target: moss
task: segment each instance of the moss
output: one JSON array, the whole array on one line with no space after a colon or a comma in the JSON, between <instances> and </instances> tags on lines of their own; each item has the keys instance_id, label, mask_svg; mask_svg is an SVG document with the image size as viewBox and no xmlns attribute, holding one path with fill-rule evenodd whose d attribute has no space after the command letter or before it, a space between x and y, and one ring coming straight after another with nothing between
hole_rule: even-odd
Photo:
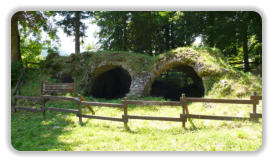
<instances>
[{"instance_id":1,"label":"moss","mask_svg":"<svg viewBox=\"0 0 273 162\"><path fill-rule=\"evenodd\" d=\"M70 73L77 78L77 86L79 87L83 84L86 75L90 72L90 68L97 66L103 62L107 62L109 64L116 64L116 63L125 65L130 68L131 72L135 75L142 73L143 71L150 73L166 62L174 60L178 60L178 64L181 62L186 65L199 68L199 76L204 78L204 85L206 88L206 94L210 96L240 96L238 97L249 95L255 91L262 93L262 81L260 77L233 69L230 65L225 62L219 49L204 47L181 47L156 56L150 56L147 54L143 54L121 51L109 51L87 52L82 53L79 55L72 54L69 56L60 56L57 54L49 54L46 60L43 72L49 75L54 76L57 72L61 71L66 74ZM164 68L172 68L167 66ZM78 91L82 91L81 87ZM224 80L225 84L222 84Z\"/></svg>"}]
</instances>

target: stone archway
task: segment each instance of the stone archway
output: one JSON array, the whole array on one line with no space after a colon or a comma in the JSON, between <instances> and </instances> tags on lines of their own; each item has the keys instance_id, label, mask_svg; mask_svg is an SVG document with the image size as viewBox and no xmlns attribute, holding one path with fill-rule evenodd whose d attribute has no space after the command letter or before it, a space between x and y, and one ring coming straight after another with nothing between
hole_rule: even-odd
<instances>
[{"instance_id":1,"label":"stone archway","mask_svg":"<svg viewBox=\"0 0 273 162\"><path fill-rule=\"evenodd\" d=\"M65 73L70 72L77 81L76 83L79 91L85 93L85 95L90 95L94 87L93 85L98 77L106 72L106 79L100 79L103 80L107 80L107 75L115 74L118 75L122 75L128 72L131 79L131 81L128 93L122 95L120 96L135 97L149 96L151 91L152 86L155 81L162 73L171 69L179 67L179 66L190 67L192 72L187 72L190 74L196 74L190 76L199 78L196 85L203 85L204 91L207 95L215 83L218 83L221 76L227 73L233 73L233 71L223 63L221 59L217 53L210 53L210 51L205 49L197 50L187 47L182 47L169 51L169 52L152 57L142 54L132 54L128 52L124 52L84 53L80 55L71 55L71 57L56 57L55 61L47 60L46 67L55 67L48 70L49 72L56 71L55 66L59 69L60 72ZM71 76L63 79L62 82L71 80ZM129 80L124 85L129 85ZM122 68L119 70L113 70L117 68ZM123 72L124 69L127 72Z\"/></svg>"},{"instance_id":2,"label":"stone archway","mask_svg":"<svg viewBox=\"0 0 273 162\"><path fill-rule=\"evenodd\" d=\"M131 83L131 78L128 72L122 68L121 67L117 67L115 68L110 70L103 73L96 78L95 79L93 84L91 93L94 97L101 98L112 99L117 98L121 98L125 96L129 91L129 90Z\"/></svg>"},{"instance_id":3,"label":"stone archway","mask_svg":"<svg viewBox=\"0 0 273 162\"><path fill-rule=\"evenodd\" d=\"M97 78L107 72L119 67L123 69L128 72L131 78L131 82L129 92L121 96L136 97L149 96L151 91L152 86L156 79L164 72L179 67L184 66L181 71L186 70L191 78L197 78L199 79L194 79L197 87L201 87L201 91L207 95L208 91L217 80L214 79L223 74L221 73L228 71L220 65L214 57L208 53L201 52L188 48L178 48L173 50L168 53L163 54L156 57L151 57L143 55L139 55L122 53L89 54L84 55L80 57L85 57L85 59L79 59L81 63L86 64L85 68L80 68L81 71L77 71L82 78L80 82L80 85L85 92L86 95L90 94L94 88L93 84L95 83ZM109 73L125 74L122 72L117 72L113 71ZM185 67L188 67L188 70L185 69ZM106 78L101 80L107 80Z\"/></svg>"},{"instance_id":4,"label":"stone archway","mask_svg":"<svg viewBox=\"0 0 273 162\"><path fill-rule=\"evenodd\" d=\"M179 97L180 99L182 93L185 93L187 97L203 97L204 95L204 88L202 78L199 77L196 73L192 67L183 65L181 65L167 70L159 75L152 84L151 87L150 95L152 96L159 97L163 97L166 99L175 100L179 100Z\"/></svg>"},{"instance_id":5,"label":"stone archway","mask_svg":"<svg viewBox=\"0 0 273 162\"><path fill-rule=\"evenodd\" d=\"M160 93L162 94L161 96L170 99L174 100L178 100L181 93L186 93L186 96L196 97L200 97L204 96L205 92L205 85L204 85L202 76L200 74L200 70L203 65L202 64L198 64L194 62L185 62L182 60L178 60L174 58L164 63L165 62L158 63L155 67L150 73L150 79L145 86L144 95L154 95L152 94L157 93L153 88L157 87L157 91L161 89L162 89ZM190 85L179 89L180 88L170 85L166 84L164 85L156 80L159 78L162 73L167 72L172 69L176 69L176 70L184 73L193 80L193 84ZM171 93L175 93L176 94L171 94ZM160 94L156 95L160 96ZM177 90L174 89L177 88Z\"/></svg>"},{"instance_id":6,"label":"stone archway","mask_svg":"<svg viewBox=\"0 0 273 162\"><path fill-rule=\"evenodd\" d=\"M114 65L112 64L104 65L102 65L97 67L92 71L90 73L90 77L87 85L88 89L87 94L99 98L113 99L117 98L121 98L125 96L130 90L131 82L132 80L130 72L125 69L124 66L117 64Z\"/></svg>"}]
</instances>

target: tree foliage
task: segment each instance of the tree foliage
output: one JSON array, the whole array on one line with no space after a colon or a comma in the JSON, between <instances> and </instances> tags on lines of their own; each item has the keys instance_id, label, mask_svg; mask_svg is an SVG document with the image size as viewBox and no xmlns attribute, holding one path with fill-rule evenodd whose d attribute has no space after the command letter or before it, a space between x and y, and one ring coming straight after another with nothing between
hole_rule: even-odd
<instances>
[{"instance_id":1,"label":"tree foliage","mask_svg":"<svg viewBox=\"0 0 273 162\"><path fill-rule=\"evenodd\" d=\"M16 59L12 60L12 62L20 61L18 62L33 61L38 60L43 50L51 50L55 49L54 44L58 38L56 34L56 28L53 27L52 23L48 21L49 17L53 16L55 14L51 12L28 11L21 11L14 14L11 21L14 21L14 27L12 31L12 36L16 40L20 40L17 42L12 42L12 49L15 51L12 51L11 56L16 55Z\"/></svg>"},{"instance_id":2,"label":"tree foliage","mask_svg":"<svg viewBox=\"0 0 273 162\"><path fill-rule=\"evenodd\" d=\"M150 55L156 55L160 53L165 52L178 47L191 45L197 37L201 37L205 45L211 47L216 47L220 49L224 55L230 62L235 62L231 59L237 59L244 63L244 69L248 72L250 68L249 59L261 65L262 29L262 21L260 16L258 13L250 11L165 11L104 11L102 12L95 12L95 22L101 29L98 34L100 43L102 49L111 50L116 50L131 51L141 53L146 53Z\"/></svg>"},{"instance_id":3,"label":"tree foliage","mask_svg":"<svg viewBox=\"0 0 273 162\"><path fill-rule=\"evenodd\" d=\"M227 57L233 61L237 58L241 58L241 60L244 64L244 69L249 72L250 68L249 61L251 59L258 64L262 63L261 57L262 53L261 49L262 43L262 20L259 14L255 12L250 11L218 12L208 12L204 13L204 20L205 24L203 30L203 36L205 44L209 46L214 46L222 50L223 54Z\"/></svg>"},{"instance_id":4,"label":"tree foliage","mask_svg":"<svg viewBox=\"0 0 273 162\"><path fill-rule=\"evenodd\" d=\"M41 56L42 50L50 50L54 49L53 41L54 43L57 37L56 34L56 29L52 27L52 24L47 19L53 15L53 12L25 11L19 11L12 16L11 21L11 83L14 84L16 83L19 76L22 71L22 68L25 62L36 62L41 60ZM43 37L43 35L48 37L45 40Z\"/></svg>"},{"instance_id":5,"label":"tree foliage","mask_svg":"<svg viewBox=\"0 0 273 162\"><path fill-rule=\"evenodd\" d=\"M197 37L202 38L202 43L207 46L219 48L228 62L235 66L239 63L243 63L244 70L247 71L262 63L262 20L258 13L250 11L97 11L93 12L89 11L61 11L53 12L49 11L45 12L33 11L22 11L15 14L12 19L12 33L12 61L20 61L27 58L33 60L36 56L40 55L42 50L47 49L52 52L57 49L54 43L57 38L55 25L62 27L63 31L69 36L75 36L75 53L80 53L80 44L83 43L86 33L87 25L82 21L85 19L92 19L100 28L98 34L100 47L105 50L125 51L129 51L151 55L156 55L178 47L189 46L195 41ZM42 34L46 33L48 39L43 39ZM61 19L53 21L57 14Z\"/></svg>"},{"instance_id":6,"label":"tree foliage","mask_svg":"<svg viewBox=\"0 0 273 162\"><path fill-rule=\"evenodd\" d=\"M86 24L81 21L81 20L89 18L92 16L92 12L88 11L58 11L60 12L56 12L63 18L57 22L57 25L62 27L64 32L69 36L75 36L75 53L80 53L80 42L82 42L83 44L83 39L80 41L80 38L84 37L87 35L85 33L87 28Z\"/></svg>"}]
</instances>

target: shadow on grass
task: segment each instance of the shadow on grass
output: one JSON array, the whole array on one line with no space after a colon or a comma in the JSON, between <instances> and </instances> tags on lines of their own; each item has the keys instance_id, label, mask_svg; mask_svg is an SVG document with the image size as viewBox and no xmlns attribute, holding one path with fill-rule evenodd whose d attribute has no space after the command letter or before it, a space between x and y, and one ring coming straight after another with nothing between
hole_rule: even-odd
<instances>
[{"instance_id":1,"label":"shadow on grass","mask_svg":"<svg viewBox=\"0 0 273 162\"><path fill-rule=\"evenodd\" d=\"M76 127L76 123L72 121L67 119L68 114L55 113L47 112L46 117L44 119L41 113L21 111L23 110L11 114L11 143L14 149L21 151L36 151L59 150L70 150L71 146L73 146L73 143L65 143L58 140L58 137L63 134L68 133L72 131L72 129L67 129L68 126Z\"/></svg>"}]
</instances>

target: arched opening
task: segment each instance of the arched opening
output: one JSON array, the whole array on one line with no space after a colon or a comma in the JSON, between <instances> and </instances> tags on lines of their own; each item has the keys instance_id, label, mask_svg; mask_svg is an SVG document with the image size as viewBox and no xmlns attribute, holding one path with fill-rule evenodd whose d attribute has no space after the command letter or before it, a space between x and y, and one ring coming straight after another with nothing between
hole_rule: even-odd
<instances>
[{"instance_id":1,"label":"arched opening","mask_svg":"<svg viewBox=\"0 0 273 162\"><path fill-rule=\"evenodd\" d=\"M182 93L185 93L187 97L203 97L204 95L204 88L202 78L199 77L191 66L181 65L166 71L160 74L155 80L152 85L150 95L151 93L151 96L159 97L163 97L166 99L175 100L173 101L179 100L180 97Z\"/></svg>"},{"instance_id":2,"label":"arched opening","mask_svg":"<svg viewBox=\"0 0 273 162\"><path fill-rule=\"evenodd\" d=\"M73 83L74 81L73 77L71 73L57 72L59 73L57 73L53 76L51 76L51 79L55 80L57 83Z\"/></svg>"},{"instance_id":3,"label":"arched opening","mask_svg":"<svg viewBox=\"0 0 273 162\"><path fill-rule=\"evenodd\" d=\"M129 91L131 83L131 77L129 73L127 71L120 67L114 67L116 68L107 71L103 73L96 77L93 83L91 93L94 97L101 98L112 99L121 98L125 96Z\"/></svg>"},{"instance_id":4,"label":"arched opening","mask_svg":"<svg viewBox=\"0 0 273 162\"><path fill-rule=\"evenodd\" d=\"M64 83L73 83L74 81L74 80L71 74L64 74L60 75L57 79L57 82Z\"/></svg>"}]
</instances>

